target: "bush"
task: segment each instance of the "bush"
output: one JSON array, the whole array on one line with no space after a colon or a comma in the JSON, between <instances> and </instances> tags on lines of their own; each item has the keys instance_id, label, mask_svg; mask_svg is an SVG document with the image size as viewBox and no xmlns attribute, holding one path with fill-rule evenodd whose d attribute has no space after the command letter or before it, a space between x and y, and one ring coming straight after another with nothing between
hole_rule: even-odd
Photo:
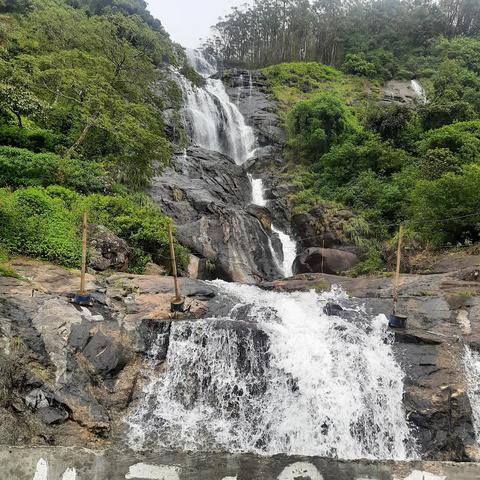
<instances>
[{"instance_id":1,"label":"bush","mask_svg":"<svg viewBox=\"0 0 480 480\"><path fill-rule=\"evenodd\" d=\"M137 269L141 269L141 265L149 261L168 266L170 257L169 248L168 227L170 219L162 214L158 206L149 198L145 196L112 196L92 195L87 198L85 203L90 212L91 221L105 226L122 238L137 251L135 262ZM179 269L184 269L188 266L189 256L187 250L179 245L175 245ZM149 254L150 258L145 258L145 254Z\"/></svg>"},{"instance_id":2,"label":"bush","mask_svg":"<svg viewBox=\"0 0 480 480\"><path fill-rule=\"evenodd\" d=\"M82 213L85 207L89 209L89 222L106 226L131 246L135 254L132 270L140 272L148 261L152 261L169 266L169 250L168 225L170 221L150 199L125 195L110 196L94 195L83 197L72 191L60 186L49 186L48 188L32 187L17 190L13 193L6 189L0 189L0 234L5 246L11 253L26 255L51 261L69 267L79 267L81 251L80 229ZM179 268L184 270L187 266L189 259L187 251L176 243L176 250Z\"/></svg>"},{"instance_id":3,"label":"bush","mask_svg":"<svg viewBox=\"0 0 480 480\"><path fill-rule=\"evenodd\" d=\"M449 124L468 121L476 119L478 116L470 103L465 101L440 102L434 101L421 107L420 112L421 121L423 129L426 130L436 129Z\"/></svg>"},{"instance_id":4,"label":"bush","mask_svg":"<svg viewBox=\"0 0 480 480\"><path fill-rule=\"evenodd\" d=\"M366 122L367 126L379 134L382 139L391 141L395 146L407 149L412 148L415 141L417 141L420 135L420 128L418 116L415 110L409 106L398 104L394 104L383 108L377 106L368 113Z\"/></svg>"},{"instance_id":5,"label":"bush","mask_svg":"<svg viewBox=\"0 0 480 480\"><path fill-rule=\"evenodd\" d=\"M0 128L0 145L23 148L37 152L48 152L54 151L57 146L60 142L60 137L52 132L53 131L37 128L33 129L21 128L15 125L2 125Z\"/></svg>"},{"instance_id":6,"label":"bush","mask_svg":"<svg viewBox=\"0 0 480 480\"><path fill-rule=\"evenodd\" d=\"M402 167L408 163L408 156L403 150L397 149L386 143L382 142L374 135L362 133L353 136L343 143L332 148L327 154L323 155L314 170L318 173L320 182L326 188L337 188L343 185L346 185L355 180L362 172L370 170L384 176L388 176L396 172L400 171Z\"/></svg>"},{"instance_id":7,"label":"bush","mask_svg":"<svg viewBox=\"0 0 480 480\"><path fill-rule=\"evenodd\" d=\"M105 184L104 173L100 165L93 162L86 162L73 159L65 159L51 153L37 154L25 149L9 147L0 147L0 187L10 187L15 188L33 186L46 186L55 184L64 186L84 193L97 192L105 190Z\"/></svg>"},{"instance_id":8,"label":"bush","mask_svg":"<svg viewBox=\"0 0 480 480\"><path fill-rule=\"evenodd\" d=\"M344 62L342 66L342 70L347 73L357 75L364 76L369 78L373 78L377 75L377 71L376 66L372 63L366 60L363 54L347 54Z\"/></svg>"},{"instance_id":9,"label":"bush","mask_svg":"<svg viewBox=\"0 0 480 480\"><path fill-rule=\"evenodd\" d=\"M424 156L429 150L438 149L447 149L459 158L461 162L466 163L479 161L480 157L480 121L473 121L471 122L460 122L452 125L448 125L438 129L427 132L422 140L419 144L419 153Z\"/></svg>"},{"instance_id":10,"label":"bush","mask_svg":"<svg viewBox=\"0 0 480 480\"><path fill-rule=\"evenodd\" d=\"M413 226L422 236L425 242L432 243L435 247L447 243L454 244L480 240L480 216L468 216L478 212L480 203L480 165L471 164L463 166L459 174L448 173L434 181L419 181L412 193L412 210ZM450 220L445 220L453 217L466 217Z\"/></svg>"},{"instance_id":11,"label":"bush","mask_svg":"<svg viewBox=\"0 0 480 480\"><path fill-rule=\"evenodd\" d=\"M295 154L299 154L302 159L313 162L335 145L339 143L348 135L356 131L358 126L354 117L344 103L338 98L331 94L320 94L309 100L298 103L290 112L287 119L287 129L289 140L289 147Z\"/></svg>"},{"instance_id":12,"label":"bush","mask_svg":"<svg viewBox=\"0 0 480 480\"><path fill-rule=\"evenodd\" d=\"M0 189L0 236L10 253L26 255L44 259L70 267L78 267L80 263L81 249L81 243L79 233L79 216L74 212L66 208L60 199L50 197L43 188L32 187L25 189L21 189L12 193L5 189Z\"/></svg>"}]
</instances>

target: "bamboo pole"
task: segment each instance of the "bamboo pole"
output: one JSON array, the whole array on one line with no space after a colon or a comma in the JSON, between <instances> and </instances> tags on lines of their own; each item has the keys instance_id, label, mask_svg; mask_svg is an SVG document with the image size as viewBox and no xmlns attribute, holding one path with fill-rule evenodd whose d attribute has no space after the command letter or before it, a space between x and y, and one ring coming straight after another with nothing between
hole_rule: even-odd
<instances>
[{"instance_id":1,"label":"bamboo pole","mask_svg":"<svg viewBox=\"0 0 480 480\"><path fill-rule=\"evenodd\" d=\"M80 295L86 295L86 280L85 278L86 274L87 252L87 243L88 221L88 213L85 208L83 215L82 238L82 261L81 272L80 291Z\"/></svg>"},{"instance_id":2,"label":"bamboo pole","mask_svg":"<svg viewBox=\"0 0 480 480\"><path fill-rule=\"evenodd\" d=\"M398 299L398 295L400 279L401 257L401 251L403 236L403 223L400 226L398 237L397 256L396 269L394 289L393 302L393 313L395 316L397 305Z\"/></svg>"},{"instance_id":3,"label":"bamboo pole","mask_svg":"<svg viewBox=\"0 0 480 480\"><path fill-rule=\"evenodd\" d=\"M180 301L181 297L178 283L177 270L176 260L174 247L173 234L173 229L172 224L173 223L169 223L169 228L170 254L171 258L172 274L174 278L175 295L175 301Z\"/></svg>"}]
</instances>

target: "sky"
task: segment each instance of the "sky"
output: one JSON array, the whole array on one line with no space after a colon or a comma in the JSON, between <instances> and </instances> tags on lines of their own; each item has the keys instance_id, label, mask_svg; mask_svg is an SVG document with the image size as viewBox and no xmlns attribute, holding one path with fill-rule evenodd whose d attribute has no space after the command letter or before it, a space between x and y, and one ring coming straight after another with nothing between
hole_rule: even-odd
<instances>
[{"instance_id":1,"label":"sky","mask_svg":"<svg viewBox=\"0 0 480 480\"><path fill-rule=\"evenodd\" d=\"M188 48L195 48L201 45L200 38L206 39L209 35L211 26L217 23L219 17L224 15L229 12L232 6L240 5L247 2L245 0L147 0L151 14L159 19L173 40Z\"/></svg>"}]
</instances>

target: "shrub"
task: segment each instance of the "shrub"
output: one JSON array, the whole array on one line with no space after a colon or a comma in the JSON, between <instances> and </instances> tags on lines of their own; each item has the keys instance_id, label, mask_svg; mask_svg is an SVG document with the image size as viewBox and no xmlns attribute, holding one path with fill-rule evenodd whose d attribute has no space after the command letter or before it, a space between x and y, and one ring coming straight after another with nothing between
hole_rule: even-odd
<instances>
[{"instance_id":1,"label":"shrub","mask_svg":"<svg viewBox=\"0 0 480 480\"><path fill-rule=\"evenodd\" d=\"M422 236L425 241L437 246L447 243L477 241L480 237L480 216L468 216L478 212L480 203L480 166L473 164L463 166L459 174L448 173L436 180L429 181L425 180L418 182L412 193L412 215L414 226ZM465 217L450 220L446 220L454 217Z\"/></svg>"},{"instance_id":2,"label":"shrub","mask_svg":"<svg viewBox=\"0 0 480 480\"><path fill-rule=\"evenodd\" d=\"M70 267L78 267L80 262L81 244L78 232L79 228L78 215L66 208L60 199L50 197L43 188L32 187L18 190L12 193L5 189L0 189L0 236L8 250L15 254L22 254L44 259Z\"/></svg>"},{"instance_id":3,"label":"shrub","mask_svg":"<svg viewBox=\"0 0 480 480\"><path fill-rule=\"evenodd\" d=\"M452 125L448 125L438 129L427 132L421 142L419 142L419 154L425 155L429 150L438 149L447 149L459 158L461 162L465 163L478 161L480 158L480 121L473 121L471 122L460 122Z\"/></svg>"},{"instance_id":4,"label":"shrub","mask_svg":"<svg viewBox=\"0 0 480 480\"><path fill-rule=\"evenodd\" d=\"M342 70L347 73L363 76L370 78L375 78L377 71L376 66L372 63L366 60L363 54L347 54L344 62L342 66Z\"/></svg>"},{"instance_id":5,"label":"shrub","mask_svg":"<svg viewBox=\"0 0 480 480\"><path fill-rule=\"evenodd\" d=\"M21 128L15 125L2 125L0 128L0 145L23 148L37 152L45 152L54 151L56 147L60 142L60 137L52 132L53 131L37 128L33 129Z\"/></svg>"},{"instance_id":6,"label":"shrub","mask_svg":"<svg viewBox=\"0 0 480 480\"><path fill-rule=\"evenodd\" d=\"M0 235L6 248L13 254L22 254L51 261L69 267L78 267L80 263L81 248L80 233L81 218L84 207L88 208L90 222L104 225L129 244L134 250L134 263L131 269L140 272L147 262L152 261L169 266L169 250L168 225L170 221L150 199L126 195L104 196L95 194L85 197L63 187L50 185L48 188L32 187L17 190L13 193L6 189L0 189ZM189 258L186 250L176 243L176 250L179 268L184 270L187 266Z\"/></svg>"},{"instance_id":7,"label":"shrub","mask_svg":"<svg viewBox=\"0 0 480 480\"><path fill-rule=\"evenodd\" d=\"M322 154L327 152L332 146L338 144L349 134L355 132L358 128L356 121L346 105L338 98L331 94L320 94L309 100L298 103L290 112L287 119L287 128L290 149L307 161L316 161Z\"/></svg>"},{"instance_id":8,"label":"shrub","mask_svg":"<svg viewBox=\"0 0 480 480\"><path fill-rule=\"evenodd\" d=\"M137 249L136 259L137 267L139 267L138 263L143 264L147 261L144 256L146 252L155 263L169 265L169 248L168 227L170 219L162 214L159 207L155 205L151 199L145 196L112 196L92 195L87 198L85 203L90 212L91 221L105 226L111 230L117 235L127 241L129 245ZM179 268L184 270L187 266L189 259L187 251L181 245L175 245Z\"/></svg>"},{"instance_id":9,"label":"shrub","mask_svg":"<svg viewBox=\"0 0 480 480\"><path fill-rule=\"evenodd\" d=\"M72 159L65 159L54 154L50 153L37 154L25 149L9 147L0 147L0 187L10 187L15 188L33 186L61 185L84 193L104 191L105 185L104 172L99 164Z\"/></svg>"},{"instance_id":10,"label":"shrub","mask_svg":"<svg viewBox=\"0 0 480 480\"><path fill-rule=\"evenodd\" d=\"M420 112L421 121L423 129L426 130L436 129L448 124L473 120L477 118L478 116L470 103L465 101L455 101L451 102L431 102L421 107Z\"/></svg>"}]
</instances>

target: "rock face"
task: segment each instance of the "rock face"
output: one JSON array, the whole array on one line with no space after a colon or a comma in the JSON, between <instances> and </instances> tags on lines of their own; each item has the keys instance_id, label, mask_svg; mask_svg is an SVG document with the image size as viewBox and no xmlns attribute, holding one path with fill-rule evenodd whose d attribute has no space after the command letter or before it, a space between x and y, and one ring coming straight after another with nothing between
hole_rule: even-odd
<instances>
[{"instance_id":1,"label":"rock face","mask_svg":"<svg viewBox=\"0 0 480 480\"><path fill-rule=\"evenodd\" d=\"M396 341L394 347L397 356L406 372L404 405L415 432L423 458L442 460L446 459L460 461L480 459L480 450L475 438L463 360L465 343L476 349L480 349L480 261L478 256L460 257L450 256L430 269L442 273L419 275L402 275L398 312L408 315L407 329L394 331ZM286 291L315 289L320 290L329 289L332 284L339 284L351 295L364 301L368 312L372 314L389 314L392 309L392 278L351 278L317 274L304 274L290 279L264 284L264 288Z\"/></svg>"},{"instance_id":2,"label":"rock face","mask_svg":"<svg viewBox=\"0 0 480 480\"><path fill-rule=\"evenodd\" d=\"M91 307L80 307L71 303L71 298L79 284L79 275L45 263L19 259L11 265L17 273L27 279L0 278L0 444L19 445L41 445L50 444L100 447L120 428L117 424L130 404L141 394L143 382L142 365L153 341L163 335L163 348L158 348L158 362L166 358L170 325L170 303L173 293L172 278L159 276L141 276L116 273L109 276L96 277L89 275L87 287L94 300ZM190 310L190 317L195 318L204 314L214 291L202 283L182 278L180 284Z\"/></svg>"},{"instance_id":3,"label":"rock face","mask_svg":"<svg viewBox=\"0 0 480 480\"><path fill-rule=\"evenodd\" d=\"M399 103L412 103L418 100L418 95L412 85L412 81L400 80L390 80L385 83L384 88L384 97L382 103L386 103L386 104L394 102Z\"/></svg>"},{"instance_id":4,"label":"rock face","mask_svg":"<svg viewBox=\"0 0 480 480\"><path fill-rule=\"evenodd\" d=\"M123 271L127 269L131 258L131 250L126 242L115 235L105 227L101 225L89 225L89 266L95 270L100 271L104 271L110 269Z\"/></svg>"},{"instance_id":5,"label":"rock face","mask_svg":"<svg viewBox=\"0 0 480 480\"><path fill-rule=\"evenodd\" d=\"M312 273L317 273L322 272L329 274L339 274L349 270L359 263L359 258L353 253L336 249L329 249L312 247L305 250L296 258L293 267L293 274Z\"/></svg>"},{"instance_id":6,"label":"rock face","mask_svg":"<svg viewBox=\"0 0 480 480\"><path fill-rule=\"evenodd\" d=\"M185 156L181 154L174 157L170 168L166 169L161 176L155 178L152 185L151 194L153 198L161 207L164 213L174 218L177 228L177 238L190 249L194 255L208 262L212 276L240 282L251 283L262 279L279 277L269 245L269 235L256 214L248 209L251 202L251 187L245 169L226 156L197 147L189 147Z\"/></svg>"},{"instance_id":7,"label":"rock face","mask_svg":"<svg viewBox=\"0 0 480 480\"><path fill-rule=\"evenodd\" d=\"M250 71L238 69L231 70L226 70L219 74L227 88L227 92L232 100L236 103L240 111L244 116L248 124L252 126L255 130L259 145L259 147L267 147L271 150L272 147L284 147L286 138L283 126L277 114L277 106L266 83L265 75L257 71Z\"/></svg>"}]
</instances>

